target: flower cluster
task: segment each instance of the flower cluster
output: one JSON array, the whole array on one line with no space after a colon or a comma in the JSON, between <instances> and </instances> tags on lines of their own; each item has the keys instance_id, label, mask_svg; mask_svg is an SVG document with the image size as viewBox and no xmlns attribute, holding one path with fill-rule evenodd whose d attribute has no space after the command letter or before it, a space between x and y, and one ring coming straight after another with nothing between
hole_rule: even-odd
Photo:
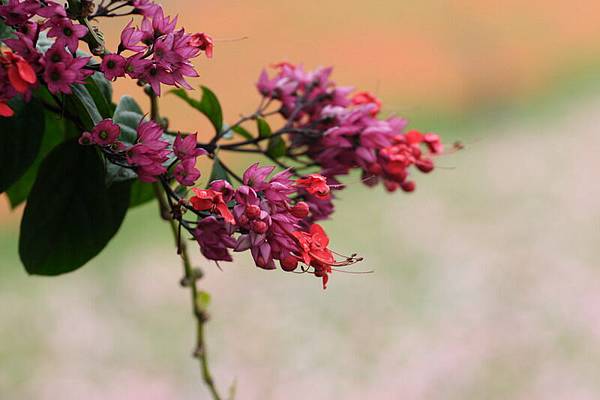
<instances>
[{"instance_id":1,"label":"flower cluster","mask_svg":"<svg viewBox=\"0 0 600 400\"><path fill-rule=\"evenodd\" d=\"M197 77L198 74L191 63L191 59L204 52L208 57L212 57L213 49L213 40L204 33L187 34L184 29L175 30L177 19L165 16L161 6L145 1L137 1L135 6L144 16L139 28L132 26L133 20L128 23L121 33L121 40L117 54L111 54L104 56L101 69L108 79L115 79L126 75L149 84L158 96L161 92L160 84L174 85L188 89L192 89L185 77ZM131 52L127 57L123 55L126 51Z\"/></svg>"},{"instance_id":2,"label":"flower cluster","mask_svg":"<svg viewBox=\"0 0 600 400\"><path fill-rule=\"evenodd\" d=\"M432 133L422 134L416 131L404 132L408 122L400 117L379 118L382 102L369 92L353 93L353 88L339 87L330 79L332 68L323 68L307 72L301 67L286 62L275 65L277 72L271 79L263 70L257 85L259 92L269 100L278 100L281 104L279 111L289 124L296 129L290 140L291 150L303 155L321 168L320 174L328 178L330 184L335 185L339 183L337 178L356 168L362 170L364 184L372 185L381 180L388 191L400 189L409 192L414 190L415 184L409 177L409 167L414 166L426 174L435 168L431 157L443 153L443 147L438 136Z\"/></svg>"},{"instance_id":3,"label":"flower cluster","mask_svg":"<svg viewBox=\"0 0 600 400\"><path fill-rule=\"evenodd\" d=\"M301 263L305 266L301 270L311 267L314 274L323 279L323 286L326 287L329 274L333 271L332 267L338 267L352 264L360 260L352 256L339 261L328 248L328 237L319 225L311 223L309 217L310 212L308 204L303 201L302 192L306 190L325 196L329 189L321 176L314 175L303 180L292 180L290 171L286 170L271 176L275 167L264 167L254 164L245 171L242 184L235 190L227 181L220 180L212 182L207 190L193 189L195 195L189 199L192 209L199 213L209 211L209 215L201 215L193 232L204 256L215 261L232 261L230 251L239 252L249 250L257 266L264 269L276 269L276 262L284 271L296 271Z\"/></svg>"},{"instance_id":4,"label":"flower cluster","mask_svg":"<svg viewBox=\"0 0 600 400\"><path fill-rule=\"evenodd\" d=\"M263 70L256 86L264 98L257 113L235 125L267 115L264 111L272 104L278 104L277 112L286 120L282 129L241 143L225 145L217 143L226 135L217 131L211 143L199 144L197 134L179 134L170 137L158 122L142 118L136 128L136 138L122 137L121 127L111 119L102 120L88 132L82 132L80 144L97 146L109 162L135 172L141 181L160 184L167 195L173 218L195 238L204 257L216 261L232 261L231 253L248 251L259 268L309 271L322 279L325 287L332 270L359 261L354 255L338 260L329 248L329 239L317 221L328 218L334 210L332 190L342 188L340 177L358 169L365 184L371 186L381 182L388 191L413 191L416 186L409 173L413 167L427 174L434 169L433 157L444 152L438 135L406 130L407 120L394 116L382 119L382 102L369 92L355 92L353 88L337 86L331 79L332 68L320 68L313 71L285 62L274 65L277 73L271 77ZM51 0L9 0L0 6L0 19L12 29L12 37L3 41L11 50L0 51L0 116L10 117L13 113L8 102L17 95L29 100L36 85L42 84L53 94L71 94L73 85L84 81L97 70L109 80L125 77L137 80L155 100L163 84L192 89L186 79L199 76L191 60L202 54L212 58L214 42L206 33L189 34L177 27L177 19L165 15L163 9L151 0L124 0L101 2L95 11L93 2L82 3L82 10L69 9ZM215 158L218 149L240 150L235 146L254 146L251 151L265 154L284 170L276 174L273 166L250 165L241 178L235 175L240 184L235 188L226 180L214 180L205 188L195 187L202 173L197 168L197 158L204 155ZM116 52L105 50L100 33L88 22L100 16L141 15L139 26L132 19L122 30ZM286 149L277 156L261 147L260 141L277 137ZM87 41L99 62L79 51L80 41ZM305 169L289 168L277 157L287 156ZM195 214L195 221L182 217L187 211ZM41 37L50 38L50 43L40 44Z\"/></svg>"},{"instance_id":5,"label":"flower cluster","mask_svg":"<svg viewBox=\"0 0 600 400\"><path fill-rule=\"evenodd\" d=\"M133 27L133 20L122 29L120 46L114 54L101 47L93 53L102 57L100 64L94 64L91 57L78 52L79 44L82 40L88 40L92 32L84 25L76 22L77 18L67 12L64 6L51 0L8 0L7 4L0 4L0 19L12 29L13 37L2 41L13 51L4 53L1 58L2 68L0 77L7 75L12 64L18 66L24 82L28 84L26 88L13 78L3 79L0 88L0 115L5 116L13 115L6 103L17 93L26 94L29 87L39 80L54 94L61 93L72 94L72 85L83 82L98 69L110 80L126 76L151 85L155 93L160 95L162 84L192 89L185 77L198 77L197 73L190 60L203 52L210 58L213 53L213 40L204 33L188 34L182 29L176 30L177 18L166 17L160 6L149 0L133 0L123 5L131 7L129 14L141 14L143 18L140 27ZM51 47L39 46L41 36L50 39Z\"/></svg>"},{"instance_id":6,"label":"flower cluster","mask_svg":"<svg viewBox=\"0 0 600 400\"><path fill-rule=\"evenodd\" d=\"M315 275L322 278L325 287L332 267L348 265L358 261L354 256L338 261L328 247L328 239L321 227L313 223L316 218L312 215L310 203L315 201L330 202L331 190L324 176L313 174L297 179L292 179L292 172L288 170L273 174L275 166L262 167L257 164L250 166L243 175L241 184L235 189L225 180L213 180L207 189L192 188L193 195L188 199L180 197L167 184L173 179L183 186L193 186L201 176L196 167L196 158L208 153L198 146L196 134L184 136L178 135L172 144L165 138L164 130L156 122L142 120L137 127L137 139L131 146L120 140L121 128L108 118L97 124L90 132L84 132L80 138L80 144L98 146L113 163L134 169L141 181L148 182L161 181L168 190L171 202L179 207L178 215L189 210L198 216L196 223L186 222L183 226L191 232L205 257L215 261L232 261L231 251L238 252L249 251L258 267L265 269L274 269L279 265L284 271L295 271L302 263L304 272L310 267Z\"/></svg>"},{"instance_id":7,"label":"flower cluster","mask_svg":"<svg viewBox=\"0 0 600 400\"><path fill-rule=\"evenodd\" d=\"M71 85L84 82L85 78L92 74L93 70L85 68L91 58L77 54L79 42L88 32L88 28L70 20L64 7L58 3L51 1L21 0L9 0L7 4L0 6L0 15L8 26L14 29L14 38L4 40L5 44L18 54L43 81L50 92L71 94ZM53 40L51 47L45 53L37 47L39 39L42 35Z\"/></svg>"},{"instance_id":8,"label":"flower cluster","mask_svg":"<svg viewBox=\"0 0 600 400\"><path fill-rule=\"evenodd\" d=\"M135 142L129 145L120 140L121 128L110 119L105 119L99 123L89 132L83 132L79 139L80 144L87 145L95 145L100 147L108 158L115 163L134 169L141 181L146 182L156 182L159 177L167 173L169 166L173 166L173 178L183 186L193 186L200 177L200 172L195 167L197 156L208 154L205 150L197 148L196 135L189 135L184 138L178 136L172 145L164 136L164 129L154 121L141 121L136 130L137 136Z\"/></svg>"}]
</instances>

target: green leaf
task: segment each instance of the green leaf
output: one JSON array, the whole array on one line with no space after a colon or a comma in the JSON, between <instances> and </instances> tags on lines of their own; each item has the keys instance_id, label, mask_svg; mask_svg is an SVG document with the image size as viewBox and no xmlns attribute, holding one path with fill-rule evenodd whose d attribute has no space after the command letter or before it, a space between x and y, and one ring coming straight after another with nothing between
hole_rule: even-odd
<instances>
[{"instance_id":1,"label":"green leaf","mask_svg":"<svg viewBox=\"0 0 600 400\"><path fill-rule=\"evenodd\" d=\"M86 129L90 130L103 119L97 106L92 96L85 85L79 84L75 84L71 86L73 94L66 97L66 104L67 108L72 114L77 115Z\"/></svg>"},{"instance_id":2,"label":"green leaf","mask_svg":"<svg viewBox=\"0 0 600 400\"><path fill-rule=\"evenodd\" d=\"M0 118L0 193L5 191L23 175L34 161L40 149L44 131L44 108L38 100L32 99L28 104L19 99L15 98L9 105L15 111L15 115L10 118Z\"/></svg>"},{"instance_id":3,"label":"green leaf","mask_svg":"<svg viewBox=\"0 0 600 400\"><path fill-rule=\"evenodd\" d=\"M269 125L265 120L261 118L257 118L257 126L259 134L259 137L262 138L268 137L272 135L272 131L270 126Z\"/></svg>"},{"instance_id":4,"label":"green leaf","mask_svg":"<svg viewBox=\"0 0 600 400\"><path fill-rule=\"evenodd\" d=\"M170 92L183 100L188 104L206 116L210 121L214 127L217 133L221 133L223 129L223 116L222 109L217 97L211 90L204 86L201 86L202 92L202 99L199 101L189 97L188 92L183 89L175 89Z\"/></svg>"},{"instance_id":5,"label":"green leaf","mask_svg":"<svg viewBox=\"0 0 600 400\"><path fill-rule=\"evenodd\" d=\"M102 118L110 118L113 114L114 110L112 102L112 87L109 81L99 72L95 72L94 74L87 78L85 86L92 98Z\"/></svg>"},{"instance_id":6,"label":"green leaf","mask_svg":"<svg viewBox=\"0 0 600 400\"><path fill-rule=\"evenodd\" d=\"M142 110L133 97L127 96L123 96L120 100L115 111L115 115L125 111L129 111L140 115L144 115Z\"/></svg>"},{"instance_id":7,"label":"green leaf","mask_svg":"<svg viewBox=\"0 0 600 400\"><path fill-rule=\"evenodd\" d=\"M46 53L49 48L53 45L54 41L54 40L49 38L47 35L46 31L43 31L39 33L39 37L36 43L36 47L42 54Z\"/></svg>"},{"instance_id":8,"label":"green leaf","mask_svg":"<svg viewBox=\"0 0 600 400\"><path fill-rule=\"evenodd\" d=\"M35 160L24 175L7 190L7 194L9 199L10 204L13 209L26 200L34 183L40 165L45 156L66 137L65 124L68 121L61 118L50 112L45 112L45 129L40 149L38 154Z\"/></svg>"},{"instance_id":9,"label":"green leaf","mask_svg":"<svg viewBox=\"0 0 600 400\"><path fill-rule=\"evenodd\" d=\"M224 180L230 182L229 176L227 172L223 167L218 157L215 157L214 159L212 171L209 179L209 183L214 181L217 180Z\"/></svg>"},{"instance_id":10,"label":"green leaf","mask_svg":"<svg viewBox=\"0 0 600 400\"><path fill-rule=\"evenodd\" d=\"M127 144L132 145L135 141L137 137L137 133L136 130L144 115L143 112L135 100L129 96L122 96L113 115L113 121L119 125L121 129L121 135L120 140Z\"/></svg>"},{"instance_id":11,"label":"green leaf","mask_svg":"<svg viewBox=\"0 0 600 400\"><path fill-rule=\"evenodd\" d=\"M231 129L236 133L239 135L248 140L252 140L254 138L252 134L247 130L246 129L239 125Z\"/></svg>"},{"instance_id":12,"label":"green leaf","mask_svg":"<svg viewBox=\"0 0 600 400\"><path fill-rule=\"evenodd\" d=\"M12 28L11 28L4 23L3 20L0 20L0 40L8 39L9 38L14 37Z\"/></svg>"},{"instance_id":13,"label":"green leaf","mask_svg":"<svg viewBox=\"0 0 600 400\"><path fill-rule=\"evenodd\" d=\"M268 143L267 152L266 154L270 157L277 159L285 155L287 150L286 144L281 136L274 136L269 139Z\"/></svg>"},{"instance_id":14,"label":"green leaf","mask_svg":"<svg viewBox=\"0 0 600 400\"><path fill-rule=\"evenodd\" d=\"M143 113L140 107L132 97L127 96L123 96L120 100L116 108L112 117L113 121L118 124L121 130L121 134L119 140L128 145L133 145L137 138L137 128L143 117ZM109 185L115 182L119 182L136 179L137 175L132 169L119 166L111 163L107 163L106 168L107 169L106 182Z\"/></svg>"},{"instance_id":15,"label":"green leaf","mask_svg":"<svg viewBox=\"0 0 600 400\"><path fill-rule=\"evenodd\" d=\"M103 163L96 149L90 146L81 146L74 140L69 140L56 147L43 161L36 180L29 196L21 224L19 244L19 254L26 269L30 274L45 275L57 275L78 269L102 251L118 230L123 220L129 205L130 183L122 183L106 188Z\"/></svg>"},{"instance_id":16,"label":"green leaf","mask_svg":"<svg viewBox=\"0 0 600 400\"><path fill-rule=\"evenodd\" d=\"M130 203L129 207L132 208L139 206L153 200L155 197L154 189L151 183L147 183L137 180L133 182L131 188Z\"/></svg>"}]
</instances>

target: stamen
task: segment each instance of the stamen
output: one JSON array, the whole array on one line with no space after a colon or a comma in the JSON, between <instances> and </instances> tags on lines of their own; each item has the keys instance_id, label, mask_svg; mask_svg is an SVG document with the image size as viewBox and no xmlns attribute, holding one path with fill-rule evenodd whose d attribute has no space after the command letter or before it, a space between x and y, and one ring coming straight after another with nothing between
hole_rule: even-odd
<instances>
[{"instance_id":1,"label":"stamen","mask_svg":"<svg viewBox=\"0 0 600 400\"><path fill-rule=\"evenodd\" d=\"M244 36L242 37L237 38L219 39L213 39L214 42L222 42L220 43L227 42L234 42L241 41L249 39L249 37L248 36Z\"/></svg>"},{"instance_id":2,"label":"stamen","mask_svg":"<svg viewBox=\"0 0 600 400\"><path fill-rule=\"evenodd\" d=\"M332 271L349 274L361 275L368 274L372 274L376 271L373 270L369 271L352 271L337 269L332 269Z\"/></svg>"}]
</instances>

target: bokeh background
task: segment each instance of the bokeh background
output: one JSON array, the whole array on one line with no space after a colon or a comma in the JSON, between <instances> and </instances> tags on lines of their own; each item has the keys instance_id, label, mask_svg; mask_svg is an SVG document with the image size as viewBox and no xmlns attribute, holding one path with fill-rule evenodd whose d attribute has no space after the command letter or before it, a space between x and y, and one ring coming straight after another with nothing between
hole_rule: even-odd
<instances>
[{"instance_id":1,"label":"bokeh background","mask_svg":"<svg viewBox=\"0 0 600 400\"><path fill-rule=\"evenodd\" d=\"M371 275L334 274L327 292L311 276L257 270L244 255L221 271L194 254L194 261L208 272L201 286L213 294L208 339L213 372L223 392L235 386L238 399L596 399L600 397L600 278L597 241L600 237L600 159L600 3L595 0L494 1L482 0L361 1L355 0L165 0L162 4L190 31L208 31L218 40L214 60L197 62L202 77L193 84L206 84L219 94L229 121L255 108L258 100L253 84L262 67L280 60L303 62L307 67L334 65L336 81L373 91L385 101L384 111L409 117L416 128L439 132L448 144L460 138L467 146L466 151L440 160L441 168L431 175L419 177L417 193L391 195L353 183L341 196L334 220L326 223L335 248L345 253L359 252L367 260L356 269L374 269ZM158 219L155 204L133 210L108 249L80 271L55 279L27 277L17 258L18 221L22 210L10 211L5 197L0 203L0 399L209 399L191 354L194 331L187 292L178 287L181 270L167 226ZM161 107L176 127L209 135L204 122L174 97L164 96ZM104 25L113 43L124 21L112 21ZM117 82L118 96L136 88ZM241 169L246 161L233 161Z\"/></svg>"}]
</instances>

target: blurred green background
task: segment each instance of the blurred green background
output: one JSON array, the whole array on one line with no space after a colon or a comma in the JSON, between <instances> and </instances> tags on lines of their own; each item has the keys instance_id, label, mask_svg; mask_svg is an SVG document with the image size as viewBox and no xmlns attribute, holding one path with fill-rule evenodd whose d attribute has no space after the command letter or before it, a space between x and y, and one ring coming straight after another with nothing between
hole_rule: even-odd
<instances>
[{"instance_id":1,"label":"blurred green background","mask_svg":"<svg viewBox=\"0 0 600 400\"><path fill-rule=\"evenodd\" d=\"M238 399L596 399L600 397L600 277L597 241L600 236L600 186L597 182L600 115L600 3L594 0L503 1L470 0L372 1L179 0L162 2L171 14L177 13L188 31L207 31L218 40L214 60L197 62L202 76L195 84L205 84L219 93L229 120L254 109L258 99L253 85L262 67L284 59L311 67L334 64L336 81L375 92L384 100L384 111L409 117L414 128L437 131L449 143L460 138L468 146L465 151L439 160L440 167L433 175L419 176L417 193L391 195L351 183L338 202L334 220L326 223L334 248L343 253L359 252L367 260L356 269L375 270L373 275L334 274L327 292L310 276L258 270L244 254L221 272L194 252L194 261L208 272L202 286L214 295L208 334L211 363L220 388L236 385ZM181 270L167 226L159 220L155 204L132 211L107 250L80 271L53 279L26 276L16 255L20 209L11 213L3 196L0 205L0 399L208 399L196 362L191 357L194 329L187 292L178 287ZM165 96L161 105L175 127L211 135L200 117L187 111L177 99ZM124 21L111 21L103 26L113 44ZM134 85L117 82L117 95L137 89Z\"/></svg>"}]
</instances>

